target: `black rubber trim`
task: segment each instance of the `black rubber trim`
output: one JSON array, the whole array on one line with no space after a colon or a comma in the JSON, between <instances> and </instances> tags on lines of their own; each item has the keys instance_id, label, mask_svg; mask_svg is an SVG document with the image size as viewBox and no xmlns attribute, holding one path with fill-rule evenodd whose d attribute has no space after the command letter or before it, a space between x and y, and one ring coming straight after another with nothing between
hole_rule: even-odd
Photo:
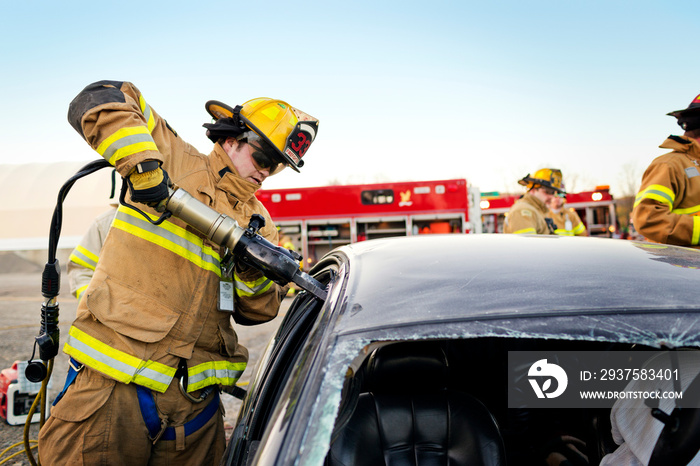
<instances>
[{"instance_id":1,"label":"black rubber trim","mask_svg":"<svg viewBox=\"0 0 700 466\"><path fill-rule=\"evenodd\" d=\"M680 136L672 135L671 134L668 138L673 140L678 143L687 145L692 143L690 141Z\"/></svg>"},{"instance_id":2,"label":"black rubber trim","mask_svg":"<svg viewBox=\"0 0 700 466\"><path fill-rule=\"evenodd\" d=\"M112 102L124 103L126 101L121 89L124 82L103 80L89 85L82 90L73 100L69 105L68 116L68 120L72 127L85 139L81 123L82 118L85 113L97 106Z\"/></svg>"}]
</instances>

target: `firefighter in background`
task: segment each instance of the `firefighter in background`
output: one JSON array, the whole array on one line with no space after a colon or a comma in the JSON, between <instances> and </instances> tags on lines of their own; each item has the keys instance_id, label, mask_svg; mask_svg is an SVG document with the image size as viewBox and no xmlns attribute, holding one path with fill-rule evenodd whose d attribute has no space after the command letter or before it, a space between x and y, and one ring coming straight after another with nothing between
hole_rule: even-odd
<instances>
[{"instance_id":1,"label":"firefighter in background","mask_svg":"<svg viewBox=\"0 0 700 466\"><path fill-rule=\"evenodd\" d=\"M121 205L100 253L93 277L78 304L77 316L70 329L63 350L72 358L66 383L38 437L41 464L218 464L226 446L219 386L233 386L246 368L249 351L239 344L230 319L241 325L253 325L273 320L287 291L245 264L233 262L233 270L227 266L226 251L173 217L155 226L138 213ZM88 85L70 104L68 119L77 132L127 180L130 203L138 203L155 220L158 214L156 207L167 199L169 180L201 202L246 226L252 214L262 214L267 223L258 233L274 244L278 241L277 229L255 194L265 179L288 166L297 172L317 130L319 121L279 100L258 97L234 108L213 100L205 106L215 122L204 125L214 148L208 157L186 143L148 103L133 83L102 81Z\"/></svg>"},{"instance_id":2,"label":"firefighter in background","mask_svg":"<svg viewBox=\"0 0 700 466\"><path fill-rule=\"evenodd\" d=\"M71 254L67 266L67 270L71 293L79 300L87 288L96 268L99 256L101 250L113 220L117 212L118 202L115 201L110 204L112 208L97 216Z\"/></svg>"},{"instance_id":3,"label":"firefighter in background","mask_svg":"<svg viewBox=\"0 0 700 466\"><path fill-rule=\"evenodd\" d=\"M548 203L549 211L548 217L553 219L555 226L555 234L563 236L588 236L586 228L580 217L574 209L565 206L566 200L566 194L565 193L559 193L552 197ZM562 182L562 190L564 186Z\"/></svg>"},{"instance_id":4,"label":"firefighter in background","mask_svg":"<svg viewBox=\"0 0 700 466\"><path fill-rule=\"evenodd\" d=\"M653 160L643 175L640 189L636 197L632 214L633 223L639 233L653 242L696 247L700 244L700 180L699 162L700 158L700 94L685 109L671 112L667 114L675 117L679 126L685 130L683 136L670 135L659 147L672 151Z\"/></svg>"},{"instance_id":5,"label":"firefighter in background","mask_svg":"<svg viewBox=\"0 0 700 466\"><path fill-rule=\"evenodd\" d=\"M555 229L553 220L546 216L550 213L547 205L555 194L564 192L562 185L562 175L560 169L543 168L535 172L533 176L527 175L517 183L527 187L527 193L520 198L511 208L505 219L504 232L518 234L554 234Z\"/></svg>"}]
</instances>

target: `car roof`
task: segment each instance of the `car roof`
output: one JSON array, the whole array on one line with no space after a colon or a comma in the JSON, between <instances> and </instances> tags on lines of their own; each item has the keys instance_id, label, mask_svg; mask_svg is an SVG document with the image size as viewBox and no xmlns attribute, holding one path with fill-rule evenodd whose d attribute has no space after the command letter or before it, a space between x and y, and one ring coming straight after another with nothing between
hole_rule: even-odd
<instances>
[{"instance_id":1,"label":"car roof","mask_svg":"<svg viewBox=\"0 0 700 466\"><path fill-rule=\"evenodd\" d=\"M350 373L356 373L375 348L401 341L436 340L449 343L483 339L505 344L494 347L517 351L571 348L581 351L600 349L700 348L700 302L696 295L700 289L700 251L658 244L601 238L486 234L446 234L388 238L355 243L335 249L315 265L310 274L324 280L331 275L328 298L320 307L316 319L298 362L295 383L288 385L290 402L277 410L278 420L288 416L292 404L300 408L287 429L295 435L275 458L297 459L301 450L310 464L321 464L326 457L337 410ZM466 357L478 358L493 345L485 345ZM295 302L304 303L307 295L301 295Z\"/></svg>"},{"instance_id":2,"label":"car roof","mask_svg":"<svg viewBox=\"0 0 700 466\"><path fill-rule=\"evenodd\" d=\"M347 256L346 310L335 324L335 333L349 334L370 329L427 322L560 317L565 315L626 314L700 312L700 251L661 244L604 238L483 234L479 235L425 235L367 241L340 248L336 253Z\"/></svg>"}]
</instances>

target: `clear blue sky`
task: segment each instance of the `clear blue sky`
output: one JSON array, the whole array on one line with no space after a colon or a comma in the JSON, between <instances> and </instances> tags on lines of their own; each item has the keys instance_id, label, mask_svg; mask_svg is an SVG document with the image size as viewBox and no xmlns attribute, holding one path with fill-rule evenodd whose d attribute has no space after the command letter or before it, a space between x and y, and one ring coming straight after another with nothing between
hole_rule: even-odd
<instances>
[{"instance_id":1,"label":"clear blue sky","mask_svg":"<svg viewBox=\"0 0 700 466\"><path fill-rule=\"evenodd\" d=\"M203 103L213 98L234 105L259 95L280 98L320 119L319 136L308 153L302 174L287 171L266 181L269 188L397 180L466 178L483 191L518 191L517 179L544 166L559 167L576 191L607 183L619 194L628 172L640 176L667 135L683 131L664 113L685 107L700 91L700 64L689 41L700 7L694 1L420 1L287 2L229 1L110 2L2 1L0 18L1 62L0 163L22 163L93 159L97 156L66 122L68 103L86 84L103 79L133 81L148 101L185 139L206 154L212 149L201 125L209 120Z\"/></svg>"}]
</instances>

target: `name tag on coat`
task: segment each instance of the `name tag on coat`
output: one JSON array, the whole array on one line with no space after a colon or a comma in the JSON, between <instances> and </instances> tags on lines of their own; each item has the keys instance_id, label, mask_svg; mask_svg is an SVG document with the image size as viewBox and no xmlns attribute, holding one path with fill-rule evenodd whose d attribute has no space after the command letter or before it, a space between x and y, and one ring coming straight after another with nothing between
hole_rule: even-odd
<instances>
[{"instance_id":1,"label":"name tag on coat","mask_svg":"<svg viewBox=\"0 0 700 466\"><path fill-rule=\"evenodd\" d=\"M688 178L692 178L698 176L700 176L700 172L699 172L697 167L689 167L685 169L686 174Z\"/></svg>"}]
</instances>

